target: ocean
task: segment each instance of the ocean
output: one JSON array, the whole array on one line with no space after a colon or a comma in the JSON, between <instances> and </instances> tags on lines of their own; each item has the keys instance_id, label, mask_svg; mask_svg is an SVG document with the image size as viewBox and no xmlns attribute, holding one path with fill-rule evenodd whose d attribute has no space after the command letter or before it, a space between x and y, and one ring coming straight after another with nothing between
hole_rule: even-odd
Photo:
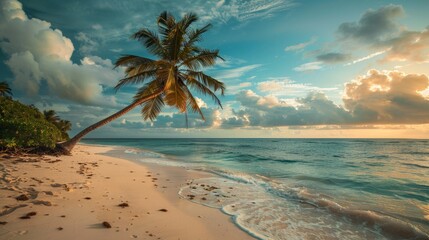
<instances>
[{"instance_id":1,"label":"ocean","mask_svg":"<svg viewBox=\"0 0 429 240\"><path fill-rule=\"evenodd\" d=\"M259 239L429 239L429 140L379 139L84 139L82 143L120 146L124 147L124 158L130 155L142 162L181 167L213 173L213 177L193 180L183 187L178 194L191 201L211 207L218 208L231 216L236 225Z\"/></svg>"}]
</instances>

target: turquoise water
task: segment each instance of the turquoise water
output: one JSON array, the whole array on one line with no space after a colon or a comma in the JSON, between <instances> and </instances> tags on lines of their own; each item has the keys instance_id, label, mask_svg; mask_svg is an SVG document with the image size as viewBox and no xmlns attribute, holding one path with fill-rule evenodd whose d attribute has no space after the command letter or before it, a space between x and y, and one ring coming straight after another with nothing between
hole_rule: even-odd
<instances>
[{"instance_id":1,"label":"turquoise water","mask_svg":"<svg viewBox=\"0 0 429 240\"><path fill-rule=\"evenodd\" d=\"M365 139L85 139L83 143L126 146L125 154L141 155L141 161L203 170L215 173L216 177L194 180L182 188L179 194L185 198L192 196L190 200L205 205L218 208L231 215L238 226L260 239L429 239L429 140ZM207 190L207 186L215 187Z\"/></svg>"}]
</instances>

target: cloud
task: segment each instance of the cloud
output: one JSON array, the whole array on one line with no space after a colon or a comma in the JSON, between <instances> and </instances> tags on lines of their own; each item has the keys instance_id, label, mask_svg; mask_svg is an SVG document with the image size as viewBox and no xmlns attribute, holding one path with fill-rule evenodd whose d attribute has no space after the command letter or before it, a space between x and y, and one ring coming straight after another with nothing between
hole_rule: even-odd
<instances>
[{"instance_id":1,"label":"cloud","mask_svg":"<svg viewBox=\"0 0 429 240\"><path fill-rule=\"evenodd\" d=\"M363 123L394 124L417 124L429 122L429 99L420 92L429 88L429 80L426 75L408 74L397 71L388 71L382 72L375 70L371 70L365 75L360 77L356 80L345 85L344 105L354 118L356 122Z\"/></svg>"},{"instance_id":2,"label":"cloud","mask_svg":"<svg viewBox=\"0 0 429 240\"><path fill-rule=\"evenodd\" d=\"M321 54L317 56L316 57L317 60L326 63L337 63L346 61L350 59L351 58L351 54L342 53L336 52L329 52L331 53L327 53Z\"/></svg>"},{"instance_id":3,"label":"cloud","mask_svg":"<svg viewBox=\"0 0 429 240\"><path fill-rule=\"evenodd\" d=\"M399 33L399 25L395 22L398 18L404 15L404 10L402 6L396 5L388 5L384 6L377 10L370 9L365 12L361 17L358 22L352 22L342 23L339 27L337 31L341 40L352 40L359 41L372 44L378 44L390 39L394 36Z\"/></svg>"},{"instance_id":4,"label":"cloud","mask_svg":"<svg viewBox=\"0 0 429 240\"><path fill-rule=\"evenodd\" d=\"M173 4L170 9L180 8L183 13L191 10L202 16L203 20L211 21L215 21L217 20L225 23L232 19L242 22L254 19L271 17L276 13L289 9L295 5L292 1L282 0L239 0L223 1L225 0L217 1L194 0L192 1L184 1L179 5Z\"/></svg>"},{"instance_id":5,"label":"cloud","mask_svg":"<svg viewBox=\"0 0 429 240\"><path fill-rule=\"evenodd\" d=\"M194 0L181 0L180 2L167 0L129 0L115 1L95 0L87 1L83 0L65 1L58 5L58 0L44 0L42 5L39 1L27 1L25 3L26 7L36 12L38 17L56 23L60 23L64 27L66 32L74 35L77 32L83 32L91 39L95 40L100 45L99 50L104 52L112 48L120 48L122 41L129 39L129 36L143 26L148 27L155 27L157 18L161 12L167 10L179 17L189 12L195 12L200 18L199 24L205 24L209 22L219 24L231 23L237 25L263 18L269 18L282 13L296 5L292 0L230 0L226 1L222 0L218 1ZM53 11L62 13L60 14L51 14Z\"/></svg>"},{"instance_id":6,"label":"cloud","mask_svg":"<svg viewBox=\"0 0 429 240\"><path fill-rule=\"evenodd\" d=\"M328 98L321 90L327 90L309 85L294 85L295 83L286 78L266 81L258 84L258 89L265 94L258 94L251 90L244 90L235 94L235 102L228 102L223 111L206 106L203 101L198 98L207 121L202 120L199 115L190 112L188 116L189 128L202 129L267 128L286 126L305 126L324 125L323 129L341 128L339 129L362 128L368 126L386 124L390 125L407 124L422 124L429 123L429 78L425 75L411 74L395 71L380 71L372 69L366 74L348 82L345 86L342 105L338 105ZM154 122L140 121L140 115L137 108L135 114L128 115L131 120L126 119L121 122L115 122L111 124L111 128L121 131L125 129L158 129L169 128L186 129L185 114L171 112L160 115ZM72 105L60 113L68 119L80 119L79 124L85 126L95 121L99 116L111 114L115 109L99 107L89 107ZM297 91L308 92L304 97L297 97L294 105L279 97L279 93L291 86ZM335 124L341 127L330 127Z\"/></svg>"},{"instance_id":7,"label":"cloud","mask_svg":"<svg viewBox=\"0 0 429 240\"><path fill-rule=\"evenodd\" d=\"M231 115L220 119L220 128L258 127L300 126L311 125L369 125L392 124L418 124L429 123L429 97L424 93L429 91L429 78L425 75L411 74L395 71L380 71L372 69L365 75L361 76L345 85L343 101L343 107L331 102L323 92L313 91L308 93L306 97L296 99L297 106L291 105L271 93L265 96L259 95L250 90L240 91L235 97L242 107L238 110L233 110ZM262 90L272 91L284 87L281 82L272 81L259 85Z\"/></svg>"},{"instance_id":8,"label":"cloud","mask_svg":"<svg viewBox=\"0 0 429 240\"><path fill-rule=\"evenodd\" d=\"M391 45L390 51L388 51L384 59L386 61L407 61L422 62L429 61L429 25L426 29L420 32L412 31L405 31L397 37L390 40L385 43Z\"/></svg>"},{"instance_id":9,"label":"cloud","mask_svg":"<svg viewBox=\"0 0 429 240\"><path fill-rule=\"evenodd\" d=\"M95 30L99 30L103 29L103 26L101 24L95 24L90 27L93 27L91 28Z\"/></svg>"},{"instance_id":10,"label":"cloud","mask_svg":"<svg viewBox=\"0 0 429 240\"><path fill-rule=\"evenodd\" d=\"M312 62L306 63L294 68L294 70L300 72L307 71L311 71L318 70L322 68L322 62L318 61L314 62Z\"/></svg>"},{"instance_id":11,"label":"cloud","mask_svg":"<svg viewBox=\"0 0 429 240\"><path fill-rule=\"evenodd\" d=\"M185 114L181 113L173 113L167 114L159 115L154 122L146 121L134 121L124 120L124 119L120 122L115 122L111 124L113 128L138 129L161 128L187 128ZM201 119L200 115L196 113L190 112L188 114L188 124L189 128L209 128L213 126L215 121L217 117L217 110L210 108L205 107L201 109L205 117L205 121Z\"/></svg>"},{"instance_id":12,"label":"cloud","mask_svg":"<svg viewBox=\"0 0 429 240\"><path fill-rule=\"evenodd\" d=\"M311 55L315 56L315 62L304 64L294 69L298 71L316 70L321 68L321 63L335 64L350 61L353 53L353 49L359 50L359 52L368 51L370 54L352 61L345 64L347 66L368 60L380 55L384 54L383 58L379 58L381 63L393 61L422 63L429 62L429 26L425 29L421 31L412 31L399 24L398 20L406 13L401 5L387 5L375 10L371 9L364 12L358 21L352 22L347 22L340 24L337 30L337 40L325 49L313 51Z\"/></svg>"},{"instance_id":13,"label":"cloud","mask_svg":"<svg viewBox=\"0 0 429 240\"><path fill-rule=\"evenodd\" d=\"M14 75L12 85L15 91L25 95L31 98L39 98L39 92L47 92L49 95L81 103L88 104L101 103L105 101L102 98L103 86L110 86L122 75L119 70L113 71L111 62L105 61L98 57L89 57L96 60L91 64L76 64L71 61L71 57L74 51L74 47L72 41L68 38L64 36L60 30L52 28L50 23L45 21L33 18L29 19L22 9L22 4L15 0L7 0L1 2L0 33L0 49L10 57L6 63Z\"/></svg>"},{"instance_id":14,"label":"cloud","mask_svg":"<svg viewBox=\"0 0 429 240\"><path fill-rule=\"evenodd\" d=\"M227 79L238 78L242 76L246 73L263 65L259 64L252 64L254 65L249 65L241 67L230 69L218 71L214 75L215 78L222 79L220 80Z\"/></svg>"},{"instance_id":15,"label":"cloud","mask_svg":"<svg viewBox=\"0 0 429 240\"><path fill-rule=\"evenodd\" d=\"M280 126L303 125L334 124L340 124L348 121L350 115L342 108L336 105L326 97L323 93L317 92L311 92L306 96L308 97L296 99L300 105L296 107L291 106L273 96L260 96L250 90L241 92L237 95L237 99L245 109L243 109L235 112L235 116L227 119L226 124L230 126L230 121L234 120L235 123L242 122L244 126L252 126L271 127Z\"/></svg>"},{"instance_id":16,"label":"cloud","mask_svg":"<svg viewBox=\"0 0 429 240\"><path fill-rule=\"evenodd\" d=\"M228 94L235 94L239 92L241 90L245 88L247 88L253 85L252 84L251 82L241 82L241 83L234 85L227 85L226 90Z\"/></svg>"},{"instance_id":17,"label":"cloud","mask_svg":"<svg viewBox=\"0 0 429 240\"><path fill-rule=\"evenodd\" d=\"M297 51L305 49L306 47L310 45L315 43L317 40L316 38L312 38L312 39L306 42L301 43L294 45L289 46L284 49L286 52L291 51Z\"/></svg>"},{"instance_id":18,"label":"cloud","mask_svg":"<svg viewBox=\"0 0 429 240\"><path fill-rule=\"evenodd\" d=\"M337 30L340 42L345 42L349 41L361 44L365 47L371 50L379 50L373 55L369 55L353 62L355 63L366 60L383 53L386 53L382 61L400 61L423 62L429 61L429 26L425 29L421 31L413 31L409 30L404 26L397 24L398 18L405 15L404 9L398 5L388 5L376 10L367 10L357 22L342 23Z\"/></svg>"},{"instance_id":19,"label":"cloud","mask_svg":"<svg viewBox=\"0 0 429 240\"><path fill-rule=\"evenodd\" d=\"M13 82L13 88L18 89L25 92L30 95L35 96L39 92L41 79L42 78L42 74L39 68L39 64L35 60L33 55L28 51L23 52L15 53L5 62L9 67L13 74L14 74L15 78Z\"/></svg>"},{"instance_id":20,"label":"cloud","mask_svg":"<svg viewBox=\"0 0 429 240\"><path fill-rule=\"evenodd\" d=\"M80 43L79 51L83 54L86 55L91 53L97 50L98 46L98 43L95 41L89 38L85 33L81 32L79 32L75 37L75 39L79 41Z\"/></svg>"},{"instance_id":21,"label":"cloud","mask_svg":"<svg viewBox=\"0 0 429 240\"><path fill-rule=\"evenodd\" d=\"M323 88L311 85L311 84L296 83L296 82L285 77L286 78L272 78L267 81L265 81L258 83L258 90L271 94L278 96L294 96L301 95L307 93L311 91L332 91L339 90L336 88Z\"/></svg>"},{"instance_id":22,"label":"cloud","mask_svg":"<svg viewBox=\"0 0 429 240\"><path fill-rule=\"evenodd\" d=\"M206 108L208 107L206 103L200 98L199 97L195 97L195 99L197 103L197 105L201 108Z\"/></svg>"}]
</instances>

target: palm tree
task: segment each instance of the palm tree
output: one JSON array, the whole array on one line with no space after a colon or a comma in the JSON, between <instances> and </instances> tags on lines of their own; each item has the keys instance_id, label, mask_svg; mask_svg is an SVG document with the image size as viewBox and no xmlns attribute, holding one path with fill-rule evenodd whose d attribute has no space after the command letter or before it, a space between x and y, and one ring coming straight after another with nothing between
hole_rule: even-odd
<instances>
[{"instance_id":1,"label":"palm tree","mask_svg":"<svg viewBox=\"0 0 429 240\"><path fill-rule=\"evenodd\" d=\"M70 121L66 120L62 120L62 119L58 122L57 126L60 131L64 133L66 133L66 132L71 130L72 125Z\"/></svg>"},{"instance_id":2,"label":"palm tree","mask_svg":"<svg viewBox=\"0 0 429 240\"><path fill-rule=\"evenodd\" d=\"M219 55L219 51L204 49L196 45L201 39L202 34L209 30L212 25L208 24L201 28L195 29L190 28L190 25L198 20L197 14L189 13L177 21L169 12L162 12L157 20L158 34L145 27L131 36L141 42L151 54L155 56L158 60L132 55L124 55L115 62L116 67L125 66L125 77L119 81L115 88L117 90L124 86L131 84L145 84L137 90L132 103L118 112L86 128L68 141L58 144L68 154L80 139L90 132L114 120L140 105L142 106L142 113L144 120L155 120L164 105L175 107L182 113L187 113L188 109L199 114L203 120L203 114L191 90L210 96L222 108L221 102L215 94L218 89L223 96L225 88L223 83L203 73L200 69L215 65L217 59L222 59Z\"/></svg>"},{"instance_id":3,"label":"palm tree","mask_svg":"<svg viewBox=\"0 0 429 240\"><path fill-rule=\"evenodd\" d=\"M8 84L7 82L0 82L0 96L6 96L4 97L11 96L13 95L11 89Z\"/></svg>"},{"instance_id":4,"label":"palm tree","mask_svg":"<svg viewBox=\"0 0 429 240\"><path fill-rule=\"evenodd\" d=\"M57 124L60 120L59 116L57 116L55 111L53 110L46 110L48 111L43 111L43 114L46 120L51 123L55 125L57 125Z\"/></svg>"},{"instance_id":5,"label":"palm tree","mask_svg":"<svg viewBox=\"0 0 429 240\"><path fill-rule=\"evenodd\" d=\"M69 136L67 132L71 130L72 125L70 121L61 119L56 123L56 126L61 132L63 140L68 140L69 138Z\"/></svg>"}]
</instances>

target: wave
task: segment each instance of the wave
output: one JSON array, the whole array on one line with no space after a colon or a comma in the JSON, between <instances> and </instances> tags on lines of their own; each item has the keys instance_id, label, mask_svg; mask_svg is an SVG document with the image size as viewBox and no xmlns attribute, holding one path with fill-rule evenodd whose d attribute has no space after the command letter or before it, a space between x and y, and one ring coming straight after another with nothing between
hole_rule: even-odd
<instances>
[{"instance_id":1,"label":"wave","mask_svg":"<svg viewBox=\"0 0 429 240\"><path fill-rule=\"evenodd\" d=\"M347 217L353 224L359 224L372 229L377 230L384 236L390 239L429 239L429 236L416 227L411 224L396 218L376 212L368 210L352 209L344 207L332 200L324 198L325 197L320 198L313 194L308 193L305 189L298 193L298 195L302 200L319 208L323 208L327 210L331 213L340 217Z\"/></svg>"},{"instance_id":2,"label":"wave","mask_svg":"<svg viewBox=\"0 0 429 240\"><path fill-rule=\"evenodd\" d=\"M387 155L371 155L373 156L369 156L366 158L373 159L387 159L390 157Z\"/></svg>"},{"instance_id":3,"label":"wave","mask_svg":"<svg viewBox=\"0 0 429 240\"><path fill-rule=\"evenodd\" d=\"M402 165L404 165L420 168L429 169L429 166L425 166L417 164L411 163L402 163Z\"/></svg>"},{"instance_id":4,"label":"wave","mask_svg":"<svg viewBox=\"0 0 429 240\"><path fill-rule=\"evenodd\" d=\"M219 208L226 213L233 216L235 223L252 235L261 239L310 239L317 235L321 239L327 238L350 239L429 239L429 236L411 224L399 219L375 211L356 209L342 206L329 196L311 193L305 187L298 187L288 186L283 183L261 176L252 176L243 173L222 171L212 171L221 177L197 179L191 181L178 192L182 197L197 203L212 207Z\"/></svg>"},{"instance_id":5,"label":"wave","mask_svg":"<svg viewBox=\"0 0 429 240\"><path fill-rule=\"evenodd\" d=\"M141 157L158 158L165 158L165 155L160 153L155 152L146 150L131 149L127 149L123 151L125 152L123 153L137 155Z\"/></svg>"},{"instance_id":6,"label":"wave","mask_svg":"<svg viewBox=\"0 0 429 240\"><path fill-rule=\"evenodd\" d=\"M403 154L418 155L429 155L429 152L421 152L417 151L414 151L410 152L402 152Z\"/></svg>"}]
</instances>

